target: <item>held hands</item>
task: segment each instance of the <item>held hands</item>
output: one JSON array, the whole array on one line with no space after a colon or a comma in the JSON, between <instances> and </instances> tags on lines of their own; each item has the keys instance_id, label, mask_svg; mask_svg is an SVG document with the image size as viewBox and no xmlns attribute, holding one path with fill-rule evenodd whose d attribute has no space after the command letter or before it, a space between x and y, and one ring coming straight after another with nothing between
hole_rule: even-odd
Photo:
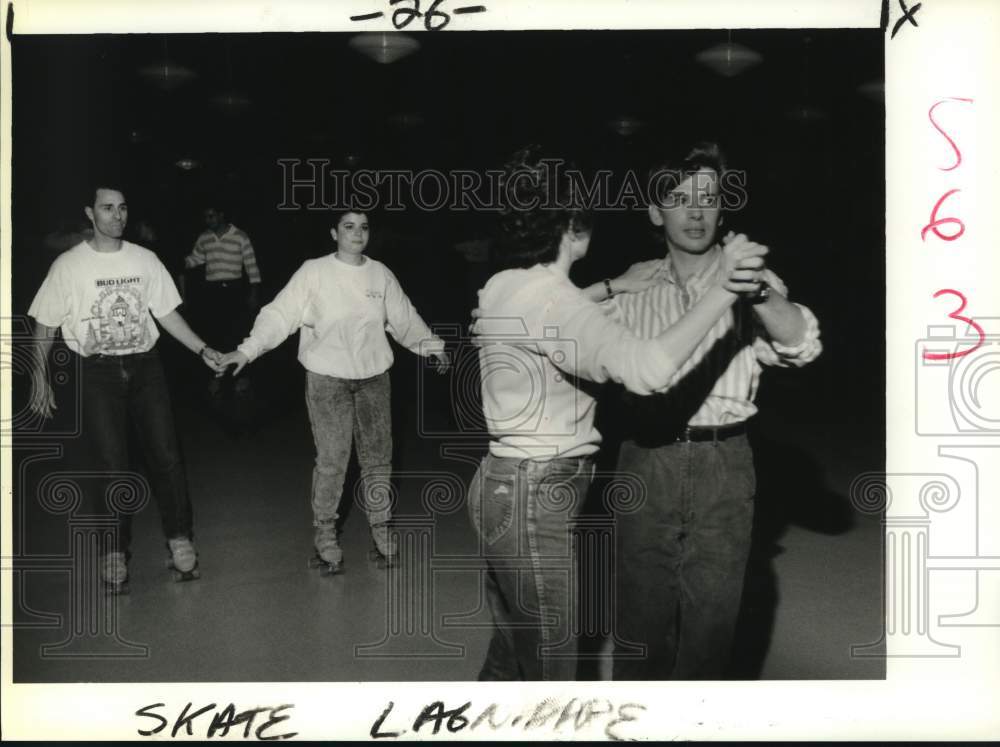
<instances>
[{"instance_id":1,"label":"held hands","mask_svg":"<svg viewBox=\"0 0 1000 747\"><path fill-rule=\"evenodd\" d=\"M221 356L220 363L223 373L230 365L235 365L235 369L232 372L234 376L238 374L249 363L249 358L238 350L233 351Z\"/></svg>"},{"instance_id":2,"label":"held hands","mask_svg":"<svg viewBox=\"0 0 1000 747\"><path fill-rule=\"evenodd\" d=\"M719 283L725 290L738 295L752 295L757 293L760 289L765 267L764 257L769 251L767 247L751 241L743 234L735 234L731 232L723 238L723 253Z\"/></svg>"},{"instance_id":3,"label":"held hands","mask_svg":"<svg viewBox=\"0 0 1000 747\"><path fill-rule=\"evenodd\" d=\"M207 346L201 352L202 361L211 369L215 372L217 378L221 376L225 373L225 366L221 365L223 354Z\"/></svg>"}]
</instances>

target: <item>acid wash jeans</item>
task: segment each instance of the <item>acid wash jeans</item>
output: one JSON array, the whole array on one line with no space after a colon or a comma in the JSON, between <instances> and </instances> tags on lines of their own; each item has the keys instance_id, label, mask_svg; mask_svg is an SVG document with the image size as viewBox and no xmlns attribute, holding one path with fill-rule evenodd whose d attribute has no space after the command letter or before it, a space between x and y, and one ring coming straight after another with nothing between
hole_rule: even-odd
<instances>
[{"instance_id":1,"label":"acid wash jeans","mask_svg":"<svg viewBox=\"0 0 1000 747\"><path fill-rule=\"evenodd\" d=\"M392 446L389 372L365 379L343 379L307 371L306 382L306 400L317 453L313 474L311 499L315 526L334 526L339 516L338 512L353 441L356 445L361 474L361 488L360 503L372 527L390 521L392 508L391 469Z\"/></svg>"},{"instance_id":2,"label":"acid wash jeans","mask_svg":"<svg viewBox=\"0 0 1000 747\"><path fill-rule=\"evenodd\" d=\"M468 508L487 566L485 589L493 620L493 634L479 680L575 680L577 662L576 551L572 537L573 521L594 476L594 465L589 457L563 458L541 461L504 458L489 455L483 459L469 489Z\"/></svg>"}]
</instances>

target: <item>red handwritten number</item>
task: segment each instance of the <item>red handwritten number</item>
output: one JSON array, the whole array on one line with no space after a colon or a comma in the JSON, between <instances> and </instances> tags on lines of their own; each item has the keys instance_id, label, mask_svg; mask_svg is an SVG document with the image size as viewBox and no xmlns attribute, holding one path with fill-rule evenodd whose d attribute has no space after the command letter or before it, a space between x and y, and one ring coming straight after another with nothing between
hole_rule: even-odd
<instances>
[{"instance_id":1,"label":"red handwritten number","mask_svg":"<svg viewBox=\"0 0 1000 747\"><path fill-rule=\"evenodd\" d=\"M926 241L926 235L928 231L932 231L938 238L948 242L953 241L962 236L965 230L964 223L959 219L954 217L938 218L937 213L941 205L949 196L960 191L959 189L952 189L945 193L937 202L932 209L931 218L931 222L921 229L921 239ZM958 229L956 233L949 235L943 234L938 227L947 224L958 224Z\"/></svg>"},{"instance_id":2,"label":"red handwritten number","mask_svg":"<svg viewBox=\"0 0 1000 747\"><path fill-rule=\"evenodd\" d=\"M962 155L960 150L956 144L952 139L938 124L934 118L934 111L939 105L950 101L968 103L973 104L974 100L970 98L949 97L940 100L933 104L928 111L928 117L931 123L934 127L947 141L955 153L956 159L954 164L948 167L938 167L943 171L950 171L955 169L962 163Z\"/></svg>"},{"instance_id":3,"label":"red handwritten number","mask_svg":"<svg viewBox=\"0 0 1000 747\"><path fill-rule=\"evenodd\" d=\"M971 328L975 329L980 341L973 348L951 353L931 353L924 350L923 355L924 360L944 360L958 358L968 355L983 345L985 338L984 330L973 319L958 315L966 308L967 300L961 292L951 289L941 289L934 294L934 298L947 294L953 295L960 299L962 305L947 316L950 318L967 323Z\"/></svg>"}]
</instances>

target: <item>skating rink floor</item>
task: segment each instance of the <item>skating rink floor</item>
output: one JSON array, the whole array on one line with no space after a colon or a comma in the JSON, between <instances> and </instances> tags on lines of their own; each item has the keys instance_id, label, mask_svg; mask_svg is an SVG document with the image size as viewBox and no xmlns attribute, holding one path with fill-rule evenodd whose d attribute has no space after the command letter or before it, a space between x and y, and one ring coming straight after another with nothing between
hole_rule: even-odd
<instances>
[{"instance_id":1,"label":"skating rink floor","mask_svg":"<svg viewBox=\"0 0 1000 747\"><path fill-rule=\"evenodd\" d=\"M174 382L174 406L192 493L201 579L176 584L163 566L165 551L155 506L147 506L135 517L130 593L101 602L84 565L71 559L71 536L86 536L88 517L53 511L51 475L73 469L71 447L61 455L43 440L22 439L14 453L17 494L13 665L15 682L328 681L474 681L489 641L489 614L484 605L474 535L465 512L463 491L482 452L482 442L423 438L418 428L434 426L416 405L447 409L448 380L419 384L412 355L393 369L397 520L404 552L399 567L387 571L368 559L370 540L362 511L348 510L344 526L345 573L327 578L308 567L312 537L309 499L313 446L294 360L276 361L282 376L257 379L258 388L270 390L252 431L238 433L190 387ZM746 679L831 679L884 677L884 659L852 656L852 646L879 642L882 628L882 530L879 516L860 513L847 500L851 480L862 472L882 469L882 434L837 422L837 416L788 406L759 417L759 483L755 544L731 676ZM606 622L596 621L582 643L581 679L608 678ZM352 464L344 501L351 497L358 470Z\"/></svg>"}]
</instances>

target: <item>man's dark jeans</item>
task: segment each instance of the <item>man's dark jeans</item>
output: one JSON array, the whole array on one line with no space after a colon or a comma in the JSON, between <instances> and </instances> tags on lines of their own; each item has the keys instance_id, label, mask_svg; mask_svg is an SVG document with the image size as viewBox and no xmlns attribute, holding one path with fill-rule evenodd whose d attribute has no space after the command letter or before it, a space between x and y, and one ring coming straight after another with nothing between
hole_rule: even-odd
<instances>
[{"instance_id":1,"label":"man's dark jeans","mask_svg":"<svg viewBox=\"0 0 1000 747\"><path fill-rule=\"evenodd\" d=\"M115 507L109 504L107 491L116 478L130 471L129 454L130 422L145 457L151 490L159 509L164 535L168 538L192 537L192 510L165 377L158 353L155 349L145 353L117 356L94 355L82 358L82 406L83 438L92 446L92 468L100 472L100 479L87 482L96 489L90 497L91 510L97 514L106 514ZM119 512L116 542L118 551L127 552L131 539L131 512Z\"/></svg>"},{"instance_id":2,"label":"man's dark jeans","mask_svg":"<svg viewBox=\"0 0 1000 747\"><path fill-rule=\"evenodd\" d=\"M493 635L479 680L574 680L577 666L578 604L575 576L576 551L572 538L573 521L595 473L591 458L558 458L547 461L508 459L488 455L483 460L471 484L468 502L470 517L481 542L481 550L487 562L486 595L493 618Z\"/></svg>"},{"instance_id":3,"label":"man's dark jeans","mask_svg":"<svg viewBox=\"0 0 1000 747\"><path fill-rule=\"evenodd\" d=\"M756 482L750 446L744 434L721 441L681 442L646 448L625 440L619 454L618 471L636 474L646 486L646 500L636 512L619 514L616 519L618 600L616 619L618 640L646 646L646 657L633 659L616 650L614 673L615 680L722 679L729 660L750 546Z\"/></svg>"}]
</instances>

